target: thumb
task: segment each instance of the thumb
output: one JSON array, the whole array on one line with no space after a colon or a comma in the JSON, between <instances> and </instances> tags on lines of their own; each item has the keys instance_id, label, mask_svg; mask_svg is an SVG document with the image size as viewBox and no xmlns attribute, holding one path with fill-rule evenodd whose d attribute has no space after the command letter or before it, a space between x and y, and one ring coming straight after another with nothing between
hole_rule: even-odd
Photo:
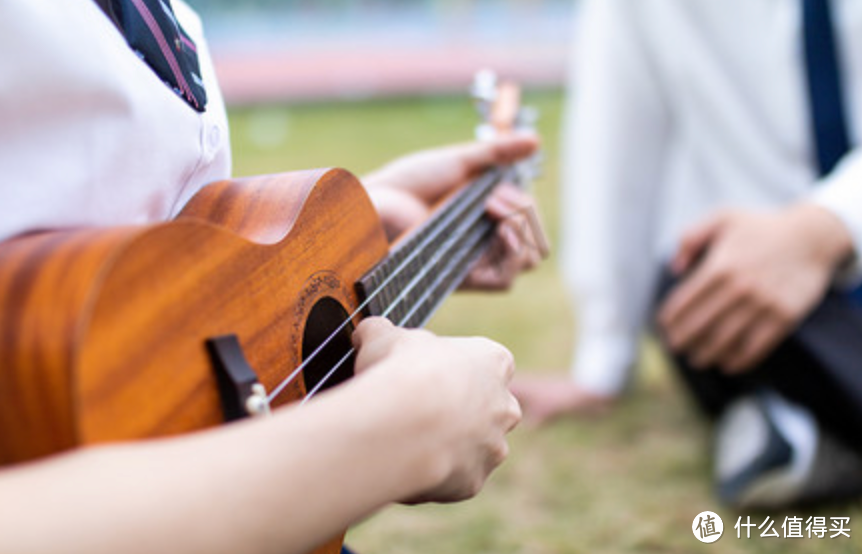
<instances>
[{"instance_id":1,"label":"thumb","mask_svg":"<svg viewBox=\"0 0 862 554\"><path fill-rule=\"evenodd\" d=\"M537 134L527 131L523 132L517 132L501 136L493 141L494 147L494 162L498 164L508 164L527 157L535 153L540 144L540 140Z\"/></svg>"},{"instance_id":2,"label":"thumb","mask_svg":"<svg viewBox=\"0 0 862 554\"><path fill-rule=\"evenodd\" d=\"M720 212L704 220L687 231L682 237L678 251L672 262L672 270L675 275L679 276L687 272L701 256L721 231L732 215L728 212Z\"/></svg>"},{"instance_id":3,"label":"thumb","mask_svg":"<svg viewBox=\"0 0 862 554\"><path fill-rule=\"evenodd\" d=\"M365 345L386 334L395 329L395 327L389 320L384 317L367 317L357 327L352 336L352 342L354 347L359 351Z\"/></svg>"},{"instance_id":4,"label":"thumb","mask_svg":"<svg viewBox=\"0 0 862 554\"><path fill-rule=\"evenodd\" d=\"M530 156L538 149L540 141L536 133L526 132L520 132L500 136L486 141L479 141L465 144L461 146L460 155L467 174L474 174L490 166L499 164L504 165Z\"/></svg>"}]
</instances>

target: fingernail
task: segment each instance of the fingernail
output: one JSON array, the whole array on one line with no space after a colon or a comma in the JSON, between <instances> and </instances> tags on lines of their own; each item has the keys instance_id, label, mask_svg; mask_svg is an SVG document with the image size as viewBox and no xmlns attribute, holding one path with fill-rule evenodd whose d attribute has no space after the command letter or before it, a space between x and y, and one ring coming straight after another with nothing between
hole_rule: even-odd
<instances>
[{"instance_id":1,"label":"fingernail","mask_svg":"<svg viewBox=\"0 0 862 554\"><path fill-rule=\"evenodd\" d=\"M502 230L503 238L509 250L513 252L517 252L521 245L521 240L517 233L508 225L503 225Z\"/></svg>"},{"instance_id":2,"label":"fingernail","mask_svg":"<svg viewBox=\"0 0 862 554\"><path fill-rule=\"evenodd\" d=\"M500 197L504 199L515 203L519 203L523 198L523 193L511 183L505 183L499 187L498 186L497 192Z\"/></svg>"},{"instance_id":3,"label":"fingernail","mask_svg":"<svg viewBox=\"0 0 862 554\"><path fill-rule=\"evenodd\" d=\"M495 196L490 196L486 202L485 206L486 212L495 218L499 219L505 217L509 209L509 206Z\"/></svg>"}]
</instances>

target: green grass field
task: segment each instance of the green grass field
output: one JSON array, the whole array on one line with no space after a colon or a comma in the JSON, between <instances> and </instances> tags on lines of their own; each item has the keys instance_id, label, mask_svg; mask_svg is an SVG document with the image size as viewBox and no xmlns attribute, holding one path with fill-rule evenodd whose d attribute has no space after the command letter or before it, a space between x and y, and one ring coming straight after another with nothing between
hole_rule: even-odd
<instances>
[{"instance_id":1,"label":"green grass field","mask_svg":"<svg viewBox=\"0 0 862 554\"><path fill-rule=\"evenodd\" d=\"M597 421L564 421L540 430L520 429L512 435L512 457L493 477L480 497L456 506L393 507L350 531L349 541L361 554L582 553L677 553L700 552L745 553L862 552L862 509L858 506L834 506L783 513L739 513L723 507L712 497L709 483L708 432L653 349L646 348L643 367L630 397L614 414ZM470 139L475 116L467 99L445 98L238 109L231 114L237 176L315 167L342 166L360 175L398 155L421 148ZM440 334L483 334L504 343L514 352L521 372L564 371L573 347L574 322L552 259L537 271L521 279L509 295L460 294L448 302L430 325ZM852 539L802 539L760 538L757 529L750 539L737 539L733 527L740 514L759 524L768 516L777 521L778 532L786 515L813 516L851 516ZM560 95L543 92L527 99L542 110L541 131L545 140L546 172L535 188L553 241L557 238L556 188L558 183ZM720 513L726 526L724 538L713 544L697 543L690 531L694 516L705 509Z\"/></svg>"}]
</instances>

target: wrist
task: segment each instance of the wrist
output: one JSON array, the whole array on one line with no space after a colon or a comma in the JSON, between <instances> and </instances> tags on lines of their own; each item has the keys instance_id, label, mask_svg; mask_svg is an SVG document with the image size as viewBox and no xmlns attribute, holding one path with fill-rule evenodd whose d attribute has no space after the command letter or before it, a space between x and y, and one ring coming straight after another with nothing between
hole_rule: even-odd
<instances>
[{"instance_id":1,"label":"wrist","mask_svg":"<svg viewBox=\"0 0 862 554\"><path fill-rule=\"evenodd\" d=\"M364 176L360 179L364 187L369 191L373 191L382 188L386 188L390 186L382 175L383 171L377 170L370 174Z\"/></svg>"},{"instance_id":2,"label":"wrist","mask_svg":"<svg viewBox=\"0 0 862 554\"><path fill-rule=\"evenodd\" d=\"M366 183L366 189L382 223L388 239L392 242L402 233L428 217L429 213L428 208L419 200L408 193L398 189L384 186L371 186Z\"/></svg>"},{"instance_id":3,"label":"wrist","mask_svg":"<svg viewBox=\"0 0 862 554\"><path fill-rule=\"evenodd\" d=\"M853 257L854 251L854 243L850 232L838 216L828 209L817 204L811 203L803 203L791 208L791 216L796 220L794 225L798 229L801 236L809 242L811 253L823 266L834 272Z\"/></svg>"}]
</instances>

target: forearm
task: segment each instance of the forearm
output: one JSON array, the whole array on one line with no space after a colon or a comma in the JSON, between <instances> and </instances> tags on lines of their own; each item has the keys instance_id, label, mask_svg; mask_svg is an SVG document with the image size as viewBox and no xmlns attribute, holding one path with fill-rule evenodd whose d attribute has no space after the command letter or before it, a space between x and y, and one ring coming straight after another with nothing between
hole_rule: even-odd
<instances>
[{"instance_id":1,"label":"forearm","mask_svg":"<svg viewBox=\"0 0 862 554\"><path fill-rule=\"evenodd\" d=\"M357 382L354 386L335 391L300 409L288 408L268 421L236 424L217 431L177 439L91 449L30 466L0 473L0 552L32 553L135 553L166 552L219 554L304 552L387 503L416 493L428 485L420 442L415 440L414 420L406 416L391 417L398 412L388 396L379 394L367 383Z\"/></svg>"},{"instance_id":2,"label":"forearm","mask_svg":"<svg viewBox=\"0 0 862 554\"><path fill-rule=\"evenodd\" d=\"M834 271L853 256L855 250L853 236L841 217L829 208L816 203L805 202L791 207L788 212L788 216L794 220L801 236L809 241L812 251L810 255L815 262L823 266L830 271Z\"/></svg>"}]
</instances>

